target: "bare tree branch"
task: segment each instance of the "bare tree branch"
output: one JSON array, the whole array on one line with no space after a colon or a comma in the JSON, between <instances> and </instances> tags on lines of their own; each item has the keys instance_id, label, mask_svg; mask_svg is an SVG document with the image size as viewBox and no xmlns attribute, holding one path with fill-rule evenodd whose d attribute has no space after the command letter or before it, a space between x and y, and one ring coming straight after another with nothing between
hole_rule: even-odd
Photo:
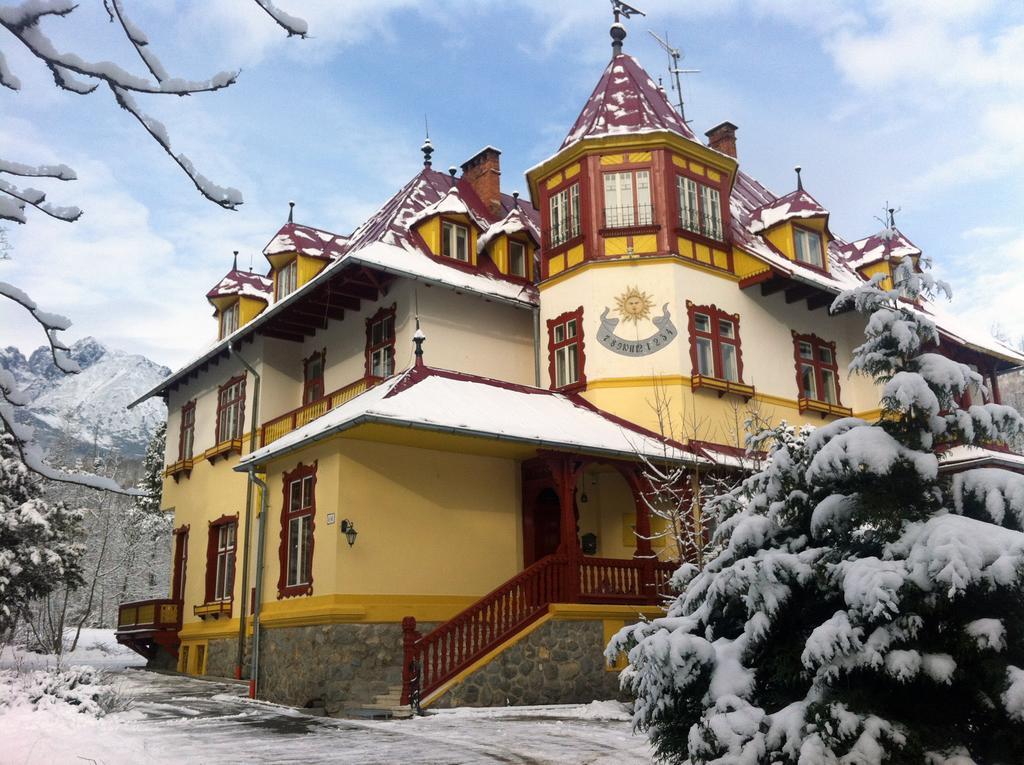
<instances>
[{"instance_id":1,"label":"bare tree branch","mask_svg":"<svg viewBox=\"0 0 1024 765\"><path fill-rule=\"evenodd\" d=\"M308 26L305 20L293 16L276 7L270 0L254 0L273 20L287 32L288 36L299 36L305 38L308 32Z\"/></svg>"},{"instance_id":2,"label":"bare tree branch","mask_svg":"<svg viewBox=\"0 0 1024 765\"><path fill-rule=\"evenodd\" d=\"M45 177L66 181L77 180L77 175L74 170L64 164L56 165L30 166L21 163L6 161L0 157L0 172L23 177Z\"/></svg>"},{"instance_id":3,"label":"bare tree branch","mask_svg":"<svg viewBox=\"0 0 1024 765\"><path fill-rule=\"evenodd\" d=\"M54 218L68 222L73 222L82 216L82 211L77 207L71 206L67 207L55 206L47 202L45 193L34 188L19 189L6 181L0 180L0 192L8 195L24 203L29 205ZM0 217L22 223L26 222L23 213L17 217L9 217L3 214L4 210L0 209ZM20 209L24 211L24 205Z\"/></svg>"},{"instance_id":4,"label":"bare tree branch","mask_svg":"<svg viewBox=\"0 0 1024 765\"><path fill-rule=\"evenodd\" d=\"M2 51L0 51L0 85L8 88L12 90L17 91L21 89L21 81L13 73L8 66Z\"/></svg>"}]
</instances>

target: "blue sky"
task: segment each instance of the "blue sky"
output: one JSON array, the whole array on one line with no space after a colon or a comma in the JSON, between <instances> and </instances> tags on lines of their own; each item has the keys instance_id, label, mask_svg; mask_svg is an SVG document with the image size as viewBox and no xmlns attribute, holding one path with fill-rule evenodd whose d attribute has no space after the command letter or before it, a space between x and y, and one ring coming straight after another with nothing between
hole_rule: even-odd
<instances>
[{"instance_id":1,"label":"blue sky","mask_svg":"<svg viewBox=\"0 0 1024 765\"><path fill-rule=\"evenodd\" d=\"M216 3L126 0L126 7L171 72L193 78L240 66L238 85L216 94L142 101L169 128L175 150L186 152L213 181L242 189L246 204L230 213L202 199L172 162L103 91L84 97L58 92L46 72L5 38L0 47L24 85L21 93L0 92L0 154L29 163L67 162L79 173L76 183L44 184L54 201L82 206L84 218L70 226L34 214L27 226L6 225L14 259L0 263L0 278L25 288L44 307L66 313L75 321L68 339L89 335L175 367L214 339L215 326L203 294L229 269L232 249L265 269L260 250L285 220L288 199L296 200L298 221L346 234L419 169L424 114L428 114L436 168L458 165L486 143L502 148L503 189L527 192L522 171L555 151L608 61L610 11L604 0L489 2L474 0L343 2L331 0L279 0L280 6L310 22L311 40L288 39L250 0L221 0ZM698 135L726 118L738 125L740 165L779 194L794 187L793 165L802 164L806 188L832 212L831 228L846 239L877 231L886 200L900 208L896 222L954 286L953 312L985 331L997 322L1014 337L1024 334L1024 139L1024 4L981 0L890 0L865 4L833 0L710 0L699 7L676 0L636 1L649 16L630 20L625 48L656 77L666 70L666 57L646 32L666 33L685 52L684 66L702 71L685 79L687 116ZM68 20L50 20L44 27L59 47L140 68L97 3L85 4ZM13 308L0 304L1 343L33 348L43 339Z\"/></svg>"}]
</instances>

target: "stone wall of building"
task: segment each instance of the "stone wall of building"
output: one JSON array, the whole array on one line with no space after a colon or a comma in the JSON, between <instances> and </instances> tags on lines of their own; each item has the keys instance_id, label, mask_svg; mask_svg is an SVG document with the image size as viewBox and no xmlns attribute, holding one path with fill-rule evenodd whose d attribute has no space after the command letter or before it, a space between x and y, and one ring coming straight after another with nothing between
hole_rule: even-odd
<instances>
[{"instance_id":1,"label":"stone wall of building","mask_svg":"<svg viewBox=\"0 0 1024 765\"><path fill-rule=\"evenodd\" d=\"M503 652L432 703L431 707L526 705L564 703L586 703L599 699L628 698L619 690L618 673L606 670L603 654L605 644L602 620L562 620L552 619Z\"/></svg>"},{"instance_id":2,"label":"stone wall of building","mask_svg":"<svg viewBox=\"0 0 1024 765\"><path fill-rule=\"evenodd\" d=\"M238 642L236 637L228 638L210 639L207 646L206 669L206 675L216 677L233 678L236 664ZM249 649L251 640L246 639L242 669L244 679L249 677L249 664L251 660Z\"/></svg>"},{"instance_id":3,"label":"stone wall of building","mask_svg":"<svg viewBox=\"0 0 1024 765\"><path fill-rule=\"evenodd\" d=\"M302 707L323 707L331 714L367 704L375 697L401 685L403 656L401 624L397 623L375 624L332 624L298 627L283 627L264 629L261 636L259 697L278 703ZM434 627L430 623L420 625L421 630L428 631Z\"/></svg>"}]
</instances>

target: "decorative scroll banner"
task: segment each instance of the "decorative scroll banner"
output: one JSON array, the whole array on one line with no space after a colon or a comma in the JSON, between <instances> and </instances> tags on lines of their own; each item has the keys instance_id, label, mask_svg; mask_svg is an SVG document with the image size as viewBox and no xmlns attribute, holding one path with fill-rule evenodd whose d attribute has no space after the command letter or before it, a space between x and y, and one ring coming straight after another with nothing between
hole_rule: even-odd
<instances>
[{"instance_id":1,"label":"decorative scroll banner","mask_svg":"<svg viewBox=\"0 0 1024 765\"><path fill-rule=\"evenodd\" d=\"M678 333L671 318L667 302L663 306L663 315L650 318L658 331L646 338L631 340L623 338L614 333L621 320L607 317L611 308L605 308L600 317L600 327L597 334L598 342L610 350L621 355L633 357L639 357L649 355L663 348L673 341Z\"/></svg>"}]
</instances>

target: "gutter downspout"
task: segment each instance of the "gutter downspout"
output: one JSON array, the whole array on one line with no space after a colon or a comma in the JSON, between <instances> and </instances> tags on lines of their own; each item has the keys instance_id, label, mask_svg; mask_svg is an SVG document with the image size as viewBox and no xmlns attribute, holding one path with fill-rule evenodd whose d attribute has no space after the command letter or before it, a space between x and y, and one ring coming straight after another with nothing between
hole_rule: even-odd
<instances>
[{"instance_id":1,"label":"gutter downspout","mask_svg":"<svg viewBox=\"0 0 1024 765\"><path fill-rule=\"evenodd\" d=\"M241 679L243 666L246 625L246 610L249 592L249 581L253 487L253 475L250 471L246 492L245 521L245 533L243 541L243 554L241 592L239 614L239 631L234 674L236 679ZM235 349L233 342L228 342L228 352L237 358L246 369L254 376L253 401L251 417L249 453L253 453L257 447L257 434L259 411L261 376Z\"/></svg>"},{"instance_id":2,"label":"gutter downspout","mask_svg":"<svg viewBox=\"0 0 1024 765\"><path fill-rule=\"evenodd\" d=\"M538 304L532 309L533 317L533 330L534 352L535 376L535 387L541 388L541 358L540 335L541 330L540 325L540 308Z\"/></svg>"},{"instance_id":3,"label":"gutter downspout","mask_svg":"<svg viewBox=\"0 0 1024 765\"><path fill-rule=\"evenodd\" d=\"M250 698L256 698L258 690L258 678L260 635L261 631L260 616L262 597L266 519L268 510L268 493L267 484L256 476L256 466L249 466L249 480L261 490L261 502L258 526L258 535L255 578L255 602L253 612L253 628L250 677L249 684Z\"/></svg>"}]
</instances>

